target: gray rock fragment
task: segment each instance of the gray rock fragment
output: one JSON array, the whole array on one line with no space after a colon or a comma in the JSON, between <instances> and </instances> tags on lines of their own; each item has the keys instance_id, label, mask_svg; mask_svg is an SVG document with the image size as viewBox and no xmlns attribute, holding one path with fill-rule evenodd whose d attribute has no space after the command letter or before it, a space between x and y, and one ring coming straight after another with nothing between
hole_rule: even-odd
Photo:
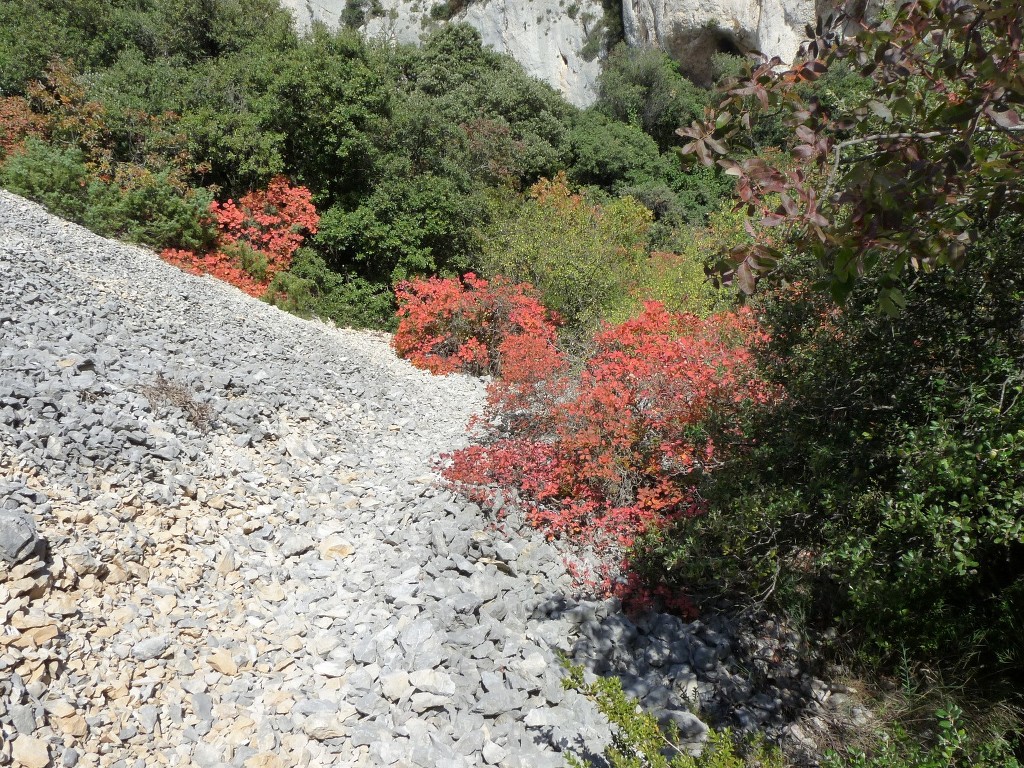
<instances>
[{"instance_id":1,"label":"gray rock fragment","mask_svg":"<svg viewBox=\"0 0 1024 768\"><path fill-rule=\"evenodd\" d=\"M159 635L137 642L131 649L131 653L132 657L139 661L146 661L163 656L170 647L171 641L169 635Z\"/></svg>"},{"instance_id":2,"label":"gray rock fragment","mask_svg":"<svg viewBox=\"0 0 1024 768\"><path fill-rule=\"evenodd\" d=\"M35 525L30 516L20 511L12 509L0 509L0 561L9 565L14 565L27 559L41 548L42 540L37 534Z\"/></svg>"}]
</instances>

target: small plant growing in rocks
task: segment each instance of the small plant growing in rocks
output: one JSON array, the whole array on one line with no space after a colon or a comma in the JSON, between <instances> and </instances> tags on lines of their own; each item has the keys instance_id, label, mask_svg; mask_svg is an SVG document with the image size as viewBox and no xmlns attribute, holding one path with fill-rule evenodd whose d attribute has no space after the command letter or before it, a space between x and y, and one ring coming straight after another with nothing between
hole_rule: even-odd
<instances>
[{"instance_id":1,"label":"small plant growing in rocks","mask_svg":"<svg viewBox=\"0 0 1024 768\"><path fill-rule=\"evenodd\" d=\"M599 677L591 683L585 682L583 666L572 665L562 683L567 690L574 690L590 698L615 728L612 742L602 755L609 768L783 768L783 759L779 750L759 739L738 740L728 728L721 731L711 730L699 753L695 756L689 752L677 726L671 720L664 726L625 694L620 679L613 677ZM588 768L589 764L574 754L566 758L570 768Z\"/></svg>"},{"instance_id":2,"label":"small plant growing in rocks","mask_svg":"<svg viewBox=\"0 0 1024 768\"><path fill-rule=\"evenodd\" d=\"M213 411L208 403L199 403L190 388L166 378L162 373L158 373L153 383L140 388L141 393L154 405L160 407L175 407L181 410L189 421L202 432L207 432L212 424L213 418Z\"/></svg>"}]
</instances>

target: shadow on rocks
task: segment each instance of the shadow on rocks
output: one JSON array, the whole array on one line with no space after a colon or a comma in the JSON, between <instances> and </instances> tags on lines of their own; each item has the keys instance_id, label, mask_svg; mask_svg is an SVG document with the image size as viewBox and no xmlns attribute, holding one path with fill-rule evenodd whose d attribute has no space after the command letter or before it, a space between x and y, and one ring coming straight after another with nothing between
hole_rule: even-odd
<instances>
[{"instance_id":1,"label":"shadow on rocks","mask_svg":"<svg viewBox=\"0 0 1024 768\"><path fill-rule=\"evenodd\" d=\"M673 723L679 728L682 747L695 751L707 739L709 727L750 734L761 733L771 742L777 742L796 763L814 762L814 740L807 734L806 722L820 715L820 692L830 687L812 675L813 659L803 639L781 619L764 611L710 614L704 620L686 621L673 615L653 612L627 617L617 599L601 601L581 600L561 594L550 597L535 609L533 618L546 620L541 629L550 645L559 648L573 664L582 665L589 682L593 675L618 677L624 692L664 724Z\"/></svg>"}]
</instances>

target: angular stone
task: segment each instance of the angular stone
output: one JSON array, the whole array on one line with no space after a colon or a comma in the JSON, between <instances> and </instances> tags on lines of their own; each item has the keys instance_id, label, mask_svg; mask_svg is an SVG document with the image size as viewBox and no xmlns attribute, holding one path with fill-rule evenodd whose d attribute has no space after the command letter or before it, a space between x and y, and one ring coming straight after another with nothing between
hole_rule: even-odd
<instances>
[{"instance_id":1,"label":"angular stone","mask_svg":"<svg viewBox=\"0 0 1024 768\"><path fill-rule=\"evenodd\" d=\"M47 768L50 764L50 758L47 744L42 740L25 735L21 735L13 741L12 754L15 766L20 766L24 768Z\"/></svg>"},{"instance_id":2,"label":"angular stone","mask_svg":"<svg viewBox=\"0 0 1024 768\"><path fill-rule=\"evenodd\" d=\"M153 705L143 705L138 710L136 714L143 732L149 734L153 733L156 728L159 717L159 708Z\"/></svg>"},{"instance_id":3,"label":"angular stone","mask_svg":"<svg viewBox=\"0 0 1024 768\"><path fill-rule=\"evenodd\" d=\"M491 765L498 765L508 754L506 750L492 741L488 740L484 745L482 751L482 756L485 762Z\"/></svg>"},{"instance_id":4,"label":"angular stone","mask_svg":"<svg viewBox=\"0 0 1024 768\"><path fill-rule=\"evenodd\" d=\"M484 693L477 697L472 707L472 711L486 716L495 717L505 714L510 714L522 707L526 699L526 694L508 689L499 689Z\"/></svg>"},{"instance_id":5,"label":"angular stone","mask_svg":"<svg viewBox=\"0 0 1024 768\"><path fill-rule=\"evenodd\" d=\"M88 725L86 719L79 714L73 714L66 717L54 718L52 721L60 731L70 736L81 738L87 737L88 731Z\"/></svg>"},{"instance_id":6,"label":"angular stone","mask_svg":"<svg viewBox=\"0 0 1024 768\"><path fill-rule=\"evenodd\" d=\"M0 509L0 561L12 565L23 561L33 554L42 543L36 531L34 523L28 515L16 510Z\"/></svg>"},{"instance_id":7,"label":"angular stone","mask_svg":"<svg viewBox=\"0 0 1024 768\"><path fill-rule=\"evenodd\" d=\"M538 652L528 654L523 660L518 660L511 665L512 669L525 677L530 678L540 677L547 668L547 662L542 654Z\"/></svg>"},{"instance_id":8,"label":"angular stone","mask_svg":"<svg viewBox=\"0 0 1024 768\"><path fill-rule=\"evenodd\" d=\"M131 648L131 654L136 660L145 661L161 657L169 648L171 644L169 635L160 635L148 638L137 643Z\"/></svg>"},{"instance_id":9,"label":"angular stone","mask_svg":"<svg viewBox=\"0 0 1024 768\"><path fill-rule=\"evenodd\" d=\"M414 689L410 682L409 675L403 671L398 671L387 675L383 675L380 680L383 695L391 701L396 702L412 693Z\"/></svg>"},{"instance_id":10,"label":"angular stone","mask_svg":"<svg viewBox=\"0 0 1024 768\"><path fill-rule=\"evenodd\" d=\"M442 695L450 695L456 692L456 685L447 673L434 669L426 669L411 673L408 677L409 682L419 691Z\"/></svg>"},{"instance_id":11,"label":"angular stone","mask_svg":"<svg viewBox=\"0 0 1024 768\"><path fill-rule=\"evenodd\" d=\"M15 705L10 708L10 716L16 731L23 735L31 735L36 729L36 721L34 712L32 706L28 705Z\"/></svg>"},{"instance_id":12,"label":"angular stone","mask_svg":"<svg viewBox=\"0 0 1024 768\"><path fill-rule=\"evenodd\" d=\"M344 663L336 661L325 661L319 663L314 666L313 671L317 674L327 677L336 678L343 677L349 670L349 666Z\"/></svg>"},{"instance_id":13,"label":"angular stone","mask_svg":"<svg viewBox=\"0 0 1024 768\"><path fill-rule=\"evenodd\" d=\"M220 747L211 744L201 743L195 747L192 757L192 762L200 768L214 768L222 763L223 751Z\"/></svg>"},{"instance_id":14,"label":"angular stone","mask_svg":"<svg viewBox=\"0 0 1024 768\"><path fill-rule=\"evenodd\" d=\"M243 763L243 768L287 768L285 762L279 757L272 753L261 753L246 759Z\"/></svg>"},{"instance_id":15,"label":"angular stone","mask_svg":"<svg viewBox=\"0 0 1024 768\"><path fill-rule=\"evenodd\" d=\"M300 531L292 531L283 535L279 544L279 548L282 555L286 558L295 557L306 553L313 549L314 543L313 539L307 533Z\"/></svg>"},{"instance_id":16,"label":"angular stone","mask_svg":"<svg viewBox=\"0 0 1024 768\"><path fill-rule=\"evenodd\" d=\"M238 671L238 667L230 652L222 648L218 648L207 657L207 663L214 669L222 674L230 676L236 675Z\"/></svg>"},{"instance_id":17,"label":"angular stone","mask_svg":"<svg viewBox=\"0 0 1024 768\"><path fill-rule=\"evenodd\" d=\"M195 716L201 721L210 721L212 717L213 700L208 694L198 693L192 696L192 706Z\"/></svg>"},{"instance_id":18,"label":"angular stone","mask_svg":"<svg viewBox=\"0 0 1024 768\"><path fill-rule=\"evenodd\" d=\"M348 730L333 714L325 713L315 713L306 718L302 725L302 730L309 738L319 741L343 737L347 735Z\"/></svg>"},{"instance_id":19,"label":"angular stone","mask_svg":"<svg viewBox=\"0 0 1024 768\"><path fill-rule=\"evenodd\" d=\"M263 585L257 589L261 597L269 602L280 602L284 600L286 596L285 592L282 586L274 581Z\"/></svg>"},{"instance_id":20,"label":"angular stone","mask_svg":"<svg viewBox=\"0 0 1024 768\"><path fill-rule=\"evenodd\" d=\"M101 573L104 569L102 563L91 553L86 549L80 548L72 551L65 555L65 561L70 568L80 577L85 575Z\"/></svg>"},{"instance_id":21,"label":"angular stone","mask_svg":"<svg viewBox=\"0 0 1024 768\"><path fill-rule=\"evenodd\" d=\"M356 552L355 548L349 541L337 536L331 535L326 538L317 548L320 555L323 559L328 560L334 559L339 560L350 556Z\"/></svg>"},{"instance_id":22,"label":"angular stone","mask_svg":"<svg viewBox=\"0 0 1024 768\"><path fill-rule=\"evenodd\" d=\"M446 706L452 701L446 696L423 692L417 692L412 695L411 700L411 706L414 712L423 712L429 709Z\"/></svg>"},{"instance_id":23,"label":"angular stone","mask_svg":"<svg viewBox=\"0 0 1024 768\"><path fill-rule=\"evenodd\" d=\"M70 703L63 699L57 699L44 702L44 707L49 714L59 718L73 716L77 711Z\"/></svg>"}]
</instances>

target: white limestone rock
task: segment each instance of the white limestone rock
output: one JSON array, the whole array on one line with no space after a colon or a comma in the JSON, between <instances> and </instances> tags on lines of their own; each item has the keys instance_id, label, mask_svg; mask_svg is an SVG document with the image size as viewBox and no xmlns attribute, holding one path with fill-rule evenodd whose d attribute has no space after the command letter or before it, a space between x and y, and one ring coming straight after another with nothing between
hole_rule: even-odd
<instances>
[{"instance_id":1,"label":"white limestone rock","mask_svg":"<svg viewBox=\"0 0 1024 768\"><path fill-rule=\"evenodd\" d=\"M549 84L562 93L569 102L583 108L596 100L596 85L601 63L596 56L588 62L581 53L591 35L602 35L603 8L598 0L477 0L451 18L450 22L466 22L480 32L485 46L510 55L520 63L528 74ZM400 43L417 43L439 23L430 17L430 11L438 0L379 0L379 12L368 17L361 31L370 38L381 38ZM292 10L301 29L307 28L315 19L335 28L340 25L346 0L283 0L283 4Z\"/></svg>"},{"instance_id":2,"label":"white limestone rock","mask_svg":"<svg viewBox=\"0 0 1024 768\"><path fill-rule=\"evenodd\" d=\"M815 24L818 9L815 0L623 0L623 25L627 43L633 46L656 46L666 51L683 66L684 70L698 81L706 80L710 74L711 55L719 51L759 51L768 56L779 56L786 64L793 61L804 38L805 24Z\"/></svg>"}]
</instances>

